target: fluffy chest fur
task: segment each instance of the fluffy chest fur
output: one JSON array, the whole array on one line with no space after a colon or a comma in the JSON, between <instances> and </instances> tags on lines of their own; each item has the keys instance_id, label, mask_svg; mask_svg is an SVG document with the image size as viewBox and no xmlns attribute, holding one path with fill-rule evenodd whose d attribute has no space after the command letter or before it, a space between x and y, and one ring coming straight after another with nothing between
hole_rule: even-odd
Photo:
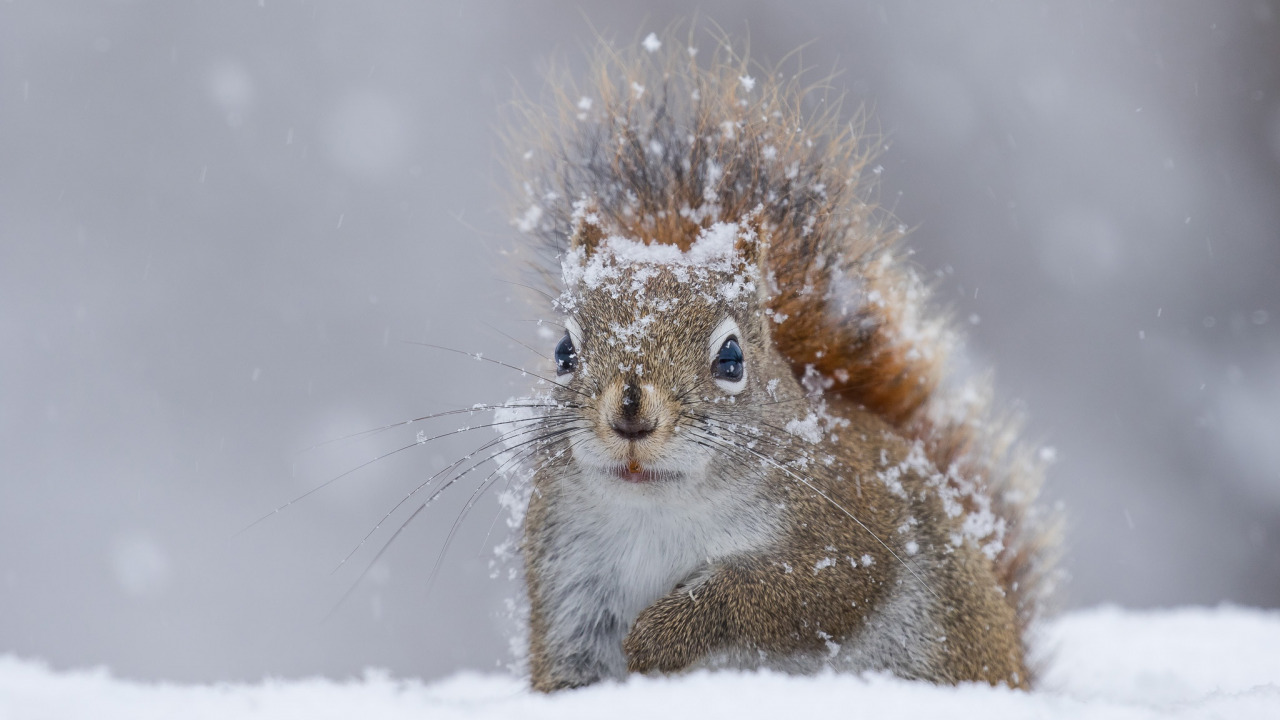
<instances>
[{"instance_id":1,"label":"fluffy chest fur","mask_svg":"<svg viewBox=\"0 0 1280 720\"><path fill-rule=\"evenodd\" d=\"M536 600L545 619L547 648L581 666L575 670L604 677L623 677L627 668L620 641L640 611L681 583L696 582L698 573L719 559L739 554L762 552L778 541L778 509L758 494L735 495L715 489L712 482L670 484L656 483L633 487L622 484L616 477L574 473L572 483L561 477L545 491L543 531L534 560L540 580Z\"/></svg>"}]
</instances>

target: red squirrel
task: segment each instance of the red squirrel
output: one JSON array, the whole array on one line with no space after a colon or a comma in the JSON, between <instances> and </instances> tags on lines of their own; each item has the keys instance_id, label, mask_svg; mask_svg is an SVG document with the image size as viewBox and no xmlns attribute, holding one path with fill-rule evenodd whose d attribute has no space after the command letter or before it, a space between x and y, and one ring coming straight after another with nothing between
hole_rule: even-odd
<instances>
[{"instance_id":1,"label":"red squirrel","mask_svg":"<svg viewBox=\"0 0 1280 720\"><path fill-rule=\"evenodd\" d=\"M717 36L715 50L701 55L675 37L651 35L630 52L603 45L585 82L557 81L547 102L526 102L510 133L516 225L544 260L539 266L564 327L547 370L549 408L539 412L537 441L523 457L533 479L520 542L529 604L529 665L533 689L550 692L637 673L671 673L705 667L770 668L791 672L880 670L941 683L977 681L1029 688L1034 668L1028 633L1049 593L1058 539L1055 517L1036 506L1044 457L1016 439L1016 425L989 411L985 385L957 383L948 372L957 331L935 310L899 242L904 231L869 197L877 142L820 87L753 65Z\"/></svg>"}]
</instances>

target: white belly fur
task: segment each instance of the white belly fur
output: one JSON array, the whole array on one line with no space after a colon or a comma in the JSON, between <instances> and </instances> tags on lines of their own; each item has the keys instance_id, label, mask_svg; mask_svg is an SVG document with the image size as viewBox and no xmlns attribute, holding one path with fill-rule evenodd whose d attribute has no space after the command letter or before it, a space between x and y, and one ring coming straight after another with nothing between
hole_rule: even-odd
<instances>
[{"instance_id":1,"label":"white belly fur","mask_svg":"<svg viewBox=\"0 0 1280 720\"><path fill-rule=\"evenodd\" d=\"M638 614L697 570L718 559L744 553L758 553L768 548L776 539L775 519L759 498L744 498L721 492L700 492L690 486L642 488L620 487L616 478L583 476L581 483L566 491L553 511L557 532L547 552L544 594L549 646L568 647L591 654L614 677L623 677L626 665L620 642ZM584 623L602 626L584 629Z\"/></svg>"}]
</instances>

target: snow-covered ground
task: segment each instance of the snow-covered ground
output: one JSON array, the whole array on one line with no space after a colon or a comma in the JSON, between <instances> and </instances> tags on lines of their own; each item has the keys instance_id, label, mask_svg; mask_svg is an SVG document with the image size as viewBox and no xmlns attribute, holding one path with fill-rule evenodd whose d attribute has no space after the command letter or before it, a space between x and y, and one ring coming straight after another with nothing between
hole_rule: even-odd
<instances>
[{"instance_id":1,"label":"snow-covered ground","mask_svg":"<svg viewBox=\"0 0 1280 720\"><path fill-rule=\"evenodd\" d=\"M393 679L373 670L356 680L267 681L250 685L181 685L131 682L112 678L107 669L56 672L37 662L0 656L0 720L75 718L113 719L288 718L398 718L645 718L682 717L771 718L858 717L879 719L945 716L951 720L1013 718L1280 718L1280 612L1228 607L1139 612L1101 608L1067 614L1047 628L1046 640L1057 652L1039 690L1029 693L980 686L940 687L879 676L790 677L772 674L701 674L673 679L638 678L624 684L608 684L548 697L531 695L517 678L463 674L435 683Z\"/></svg>"}]
</instances>

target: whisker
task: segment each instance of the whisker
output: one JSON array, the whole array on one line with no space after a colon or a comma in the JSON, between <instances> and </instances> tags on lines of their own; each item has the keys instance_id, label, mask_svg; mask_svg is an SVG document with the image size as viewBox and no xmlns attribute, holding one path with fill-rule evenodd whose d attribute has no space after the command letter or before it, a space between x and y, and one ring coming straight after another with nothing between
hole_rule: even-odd
<instances>
[{"instance_id":1,"label":"whisker","mask_svg":"<svg viewBox=\"0 0 1280 720\"><path fill-rule=\"evenodd\" d=\"M805 394L797 397L758 403L759 406L769 406L797 402L801 402L823 397L823 392ZM713 400L705 398L687 398L687 395L693 393L689 390L686 394L678 398L686 405L720 405ZM837 394L837 391L830 391L824 394Z\"/></svg>"},{"instance_id":2,"label":"whisker","mask_svg":"<svg viewBox=\"0 0 1280 720\"><path fill-rule=\"evenodd\" d=\"M484 323L487 328L520 345L536 355L552 363L552 358L522 341L516 338L488 323Z\"/></svg>"},{"instance_id":3,"label":"whisker","mask_svg":"<svg viewBox=\"0 0 1280 720\"><path fill-rule=\"evenodd\" d=\"M535 323L540 325L545 324L551 325L562 329L566 329L565 325L556 321L543 318L510 318L511 321L522 322Z\"/></svg>"},{"instance_id":4,"label":"whisker","mask_svg":"<svg viewBox=\"0 0 1280 720\"><path fill-rule=\"evenodd\" d=\"M524 288L539 294L549 301L554 301L556 298L545 291L527 284L503 279L499 279L499 281L507 284Z\"/></svg>"},{"instance_id":5,"label":"whisker","mask_svg":"<svg viewBox=\"0 0 1280 720\"><path fill-rule=\"evenodd\" d=\"M704 438L709 440L713 437L725 442L731 446L748 453L760 460L772 465L806 486L814 493L828 502L851 519L863 529L899 562L903 567L907 569L924 588L939 601L943 600L914 568L902 558L872 530L852 513L810 482L774 459L756 452L752 449L716 434L708 428L691 428L694 433L702 433Z\"/></svg>"},{"instance_id":6,"label":"whisker","mask_svg":"<svg viewBox=\"0 0 1280 720\"><path fill-rule=\"evenodd\" d=\"M398 536L409 524L420 513L427 507L427 503L424 502L402 523L383 546L379 550L357 578L348 588L326 615L322 618L322 622L326 621L342 607Z\"/></svg>"},{"instance_id":7,"label":"whisker","mask_svg":"<svg viewBox=\"0 0 1280 720\"><path fill-rule=\"evenodd\" d=\"M681 411L679 415L693 421L700 421L710 426L714 423L715 428L732 433L747 442L767 443L778 448L790 447L793 441L799 441L816 447L818 444L796 435L785 429L761 420L739 421L727 422L705 414L697 414L685 411ZM740 426L749 426L760 434L749 434L735 428ZM767 434L759 431L757 425L773 430L776 434Z\"/></svg>"},{"instance_id":8,"label":"whisker","mask_svg":"<svg viewBox=\"0 0 1280 720\"><path fill-rule=\"evenodd\" d=\"M797 397L759 403L760 406L768 406L816 399L828 396L843 395L848 393L865 392L868 388L864 386L848 386L837 389L828 389L809 392ZM713 401L702 399L686 400L687 404L712 404ZM693 391L689 390L686 395Z\"/></svg>"},{"instance_id":9,"label":"whisker","mask_svg":"<svg viewBox=\"0 0 1280 720\"><path fill-rule=\"evenodd\" d=\"M335 443L366 435L379 433L395 428L437 418L460 414L501 409L542 408L567 408L580 409L588 406L575 405L568 403L536 403L520 404L506 403L504 404L479 404L468 407L439 412L388 424L323 441L298 451L298 455Z\"/></svg>"},{"instance_id":10,"label":"whisker","mask_svg":"<svg viewBox=\"0 0 1280 720\"><path fill-rule=\"evenodd\" d=\"M385 542L372 559L335 605L325 617L326 620L344 604L376 564L381 557L385 554L395 540L413 520L435 500L448 487L455 481L460 479L468 473L488 461L519 446L535 442L540 439L545 439L553 434L559 434L566 431L553 431L555 432L543 437L523 442L519 445L510 448L506 448L502 451L493 454L453 478L447 483L443 485L434 492L404 521L398 527L389 539ZM410 497L414 493L409 493L411 494L395 506L379 523L379 527L383 521ZM429 593L430 588L434 581L435 568L433 568L433 574L431 580L429 580L427 592ZM343 561L344 564L355 551L354 549ZM413 492L415 492L425 486L425 482L423 485L419 485ZM361 542L361 546L368 539L367 535ZM438 557L437 564L440 562ZM377 527L373 529L376 531ZM355 549L358 550L359 546Z\"/></svg>"},{"instance_id":11,"label":"whisker","mask_svg":"<svg viewBox=\"0 0 1280 720\"><path fill-rule=\"evenodd\" d=\"M294 504L354 473L377 462L419 445L423 445L436 440L474 430L527 421L554 419L562 417L577 417L577 413L560 415L539 416L501 421L458 429L414 442L379 455L345 471L266 513L235 533L232 537L237 537Z\"/></svg>"},{"instance_id":12,"label":"whisker","mask_svg":"<svg viewBox=\"0 0 1280 720\"><path fill-rule=\"evenodd\" d=\"M764 441L773 443L777 447L788 447L793 442L798 442L814 447L820 447L821 443L810 440L787 429L757 418L753 418L749 421L736 421L729 423L705 414L697 414L685 411L681 411L680 415L689 419L716 423L716 428L731 432L747 441ZM733 428L742 426L761 426L775 431L777 437L785 438L785 443L779 442L775 437L762 433L757 436L733 430Z\"/></svg>"},{"instance_id":13,"label":"whisker","mask_svg":"<svg viewBox=\"0 0 1280 720\"><path fill-rule=\"evenodd\" d=\"M491 358L484 357L482 353L472 353L443 346L422 342L405 340L405 343L427 347L450 352L481 361L489 362L536 378L578 395L591 399L588 395L565 384L552 380L532 371Z\"/></svg>"},{"instance_id":14,"label":"whisker","mask_svg":"<svg viewBox=\"0 0 1280 720\"><path fill-rule=\"evenodd\" d=\"M541 437L524 441L503 451L506 452L522 446L533 445L521 451L520 460L527 459L522 455L527 451L534 451L541 447L540 441L552 440L564 436L568 436L575 432L589 430L584 427L569 427L552 431ZM490 460L503 453L494 454L451 479L432 493L426 502L430 503L446 490L452 484ZM514 456L504 462L481 482L481 486L496 476L501 468L518 458ZM467 511L473 505L478 493L472 495L466 506ZM452 538L452 530L449 537Z\"/></svg>"},{"instance_id":15,"label":"whisker","mask_svg":"<svg viewBox=\"0 0 1280 720\"><path fill-rule=\"evenodd\" d=\"M492 534L498 520L502 515L504 511L501 507L495 514L489 525L485 537L477 551L476 558L479 558L483 550ZM509 475L504 491L505 493L511 486L512 479ZM576 443L572 443L566 448L566 452L572 449ZM589 427L584 427L583 430L589 430Z\"/></svg>"},{"instance_id":16,"label":"whisker","mask_svg":"<svg viewBox=\"0 0 1280 720\"><path fill-rule=\"evenodd\" d=\"M330 573L332 575L340 569L355 555L388 518L420 491L441 476L456 469L476 455L486 451L495 445L506 442L529 432L535 432L543 428L535 427L509 431L486 443L437 472L415 487L382 516L378 522L338 564ZM450 486L456 481L484 463L500 455L537 439L522 442L515 446L505 448L488 456L448 481L427 499L428 504L438 497L439 491ZM570 422L576 418L560 419L556 422Z\"/></svg>"},{"instance_id":17,"label":"whisker","mask_svg":"<svg viewBox=\"0 0 1280 720\"><path fill-rule=\"evenodd\" d=\"M498 520L502 516L504 509L500 507L494 516L490 523L484 539L479 546L475 557L478 559L481 555L491 536ZM504 491L510 488L510 478Z\"/></svg>"},{"instance_id":18,"label":"whisker","mask_svg":"<svg viewBox=\"0 0 1280 720\"><path fill-rule=\"evenodd\" d=\"M444 557L458 529L480 496L498 476L502 468L517 458L513 457L504 462L484 479L469 498L462 511L452 525L446 537L445 542L438 553L428 578L427 593L430 592ZM582 427L580 428L569 428L566 432L570 434L575 431L589 432L589 428ZM538 450L538 446L534 446L529 452ZM574 446L571 442L569 449Z\"/></svg>"}]
</instances>

